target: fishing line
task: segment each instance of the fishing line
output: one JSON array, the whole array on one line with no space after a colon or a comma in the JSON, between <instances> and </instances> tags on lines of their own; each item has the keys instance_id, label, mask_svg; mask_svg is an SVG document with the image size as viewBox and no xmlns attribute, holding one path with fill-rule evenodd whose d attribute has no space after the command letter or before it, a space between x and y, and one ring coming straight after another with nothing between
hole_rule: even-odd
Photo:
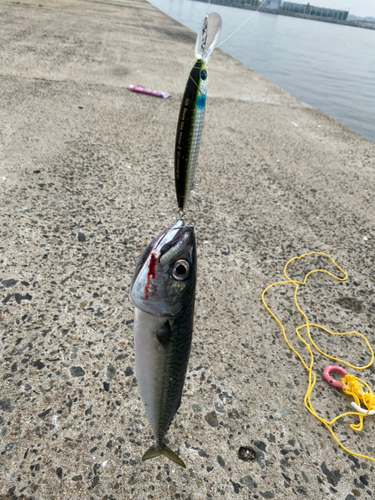
<instances>
[{"instance_id":1,"label":"fishing line","mask_svg":"<svg viewBox=\"0 0 375 500\"><path fill-rule=\"evenodd\" d=\"M266 0L263 0L262 2L254 12L236 29L231 35L214 47L214 51L215 50L221 46L221 45L227 41L249 21L261 8L264 4ZM202 94L197 84L192 78L190 75L190 78L197 87L199 92ZM212 0L209 0L208 4L207 15L209 14L210 2ZM196 62L196 60L194 60L193 64L193 68ZM208 60L206 63L206 67L208 68Z\"/></svg>"},{"instance_id":2,"label":"fishing line","mask_svg":"<svg viewBox=\"0 0 375 500\"><path fill-rule=\"evenodd\" d=\"M221 45L227 41L239 30L255 15L264 4L266 0L263 0L262 2L255 11L228 37L217 45L214 50L221 46Z\"/></svg>"}]
</instances>

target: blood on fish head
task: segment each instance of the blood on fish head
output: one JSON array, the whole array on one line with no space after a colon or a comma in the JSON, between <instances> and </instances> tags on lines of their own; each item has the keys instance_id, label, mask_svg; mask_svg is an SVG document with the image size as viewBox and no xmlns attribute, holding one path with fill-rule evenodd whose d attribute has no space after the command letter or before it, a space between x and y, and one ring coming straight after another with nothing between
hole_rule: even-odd
<instances>
[{"instance_id":1,"label":"blood on fish head","mask_svg":"<svg viewBox=\"0 0 375 500\"><path fill-rule=\"evenodd\" d=\"M154 279L156 275L156 265L157 259L155 251L151 252L148 267L147 281L145 287L145 300L148 300L149 296L149 290L151 279Z\"/></svg>"},{"instance_id":2,"label":"blood on fish head","mask_svg":"<svg viewBox=\"0 0 375 500\"><path fill-rule=\"evenodd\" d=\"M181 220L165 230L155 238L151 242L141 256L137 264L133 277L130 290L130 299L134 306L145 312L158 316L171 317L179 313L183 306L183 297L196 275L196 251L194 231L192 226L185 225Z\"/></svg>"}]
</instances>

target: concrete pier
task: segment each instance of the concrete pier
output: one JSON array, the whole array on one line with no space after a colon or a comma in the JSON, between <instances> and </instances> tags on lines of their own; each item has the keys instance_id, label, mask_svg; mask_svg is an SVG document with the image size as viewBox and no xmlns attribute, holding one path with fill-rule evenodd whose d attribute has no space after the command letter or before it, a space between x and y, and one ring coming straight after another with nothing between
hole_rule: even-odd
<instances>
[{"instance_id":1,"label":"concrete pier","mask_svg":"<svg viewBox=\"0 0 375 500\"><path fill-rule=\"evenodd\" d=\"M1 40L0 79L0 224L0 355L0 498L46 500L69 499L274 499L370 498L375 487L373 462L346 454L302 404L309 375L286 345L280 329L261 304L261 292L269 284L283 279L282 270L289 258L311 251L326 251L350 275L342 284L325 275L314 274L300 293L300 305L312 321L336 332L359 330L374 344L374 236L375 146L319 110L310 108L219 50L210 59L207 109L195 185L186 218L195 223L199 258L195 328L189 371L181 406L168 432L169 445L188 464L185 471L163 457L141 463L142 455L152 443L150 427L140 401L135 381L132 331L133 311L128 299L129 284L136 261L146 244L176 218L173 170L174 141L180 102L194 53L195 35L142 0L40 0L23 3L0 2ZM325 419L351 409L349 397L325 383L319 374L331 361L316 353L317 386L312 398L315 407ZM284 322L289 340L308 362L308 353L293 330L304 322L293 303L293 286L275 288L268 303ZM324 336L314 328L312 335L322 350L358 365L371 359L362 340ZM334 429L348 448L375 457L374 418L365 419L363 431L356 433L348 425L358 420L352 415ZM328 259L312 257L293 265L290 271L297 278L317 267L335 271ZM165 100L128 91L130 83L170 92L173 97ZM369 368L358 374L375 389L374 372Z\"/></svg>"}]
</instances>

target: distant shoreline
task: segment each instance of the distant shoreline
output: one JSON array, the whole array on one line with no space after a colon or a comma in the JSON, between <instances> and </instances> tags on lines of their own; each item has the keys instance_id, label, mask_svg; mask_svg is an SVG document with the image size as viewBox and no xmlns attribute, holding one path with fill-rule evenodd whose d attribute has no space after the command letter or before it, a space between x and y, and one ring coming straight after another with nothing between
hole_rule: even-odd
<instances>
[{"instance_id":1,"label":"distant shoreline","mask_svg":"<svg viewBox=\"0 0 375 500\"><path fill-rule=\"evenodd\" d=\"M375 30L375 23L370 22L366 21L348 20L341 20L330 18L323 18L319 16L313 16L306 14L298 13L276 9L260 8L259 11L264 13L271 14L281 15L286 16L307 19L317 21L330 23L350 26L355 27ZM210 0L210 4L215 4L256 11L258 9L254 6L249 4L243 4L239 1L235 3L229 0ZM208 0L190 0L193 1L198 1L204 3L208 3Z\"/></svg>"}]
</instances>

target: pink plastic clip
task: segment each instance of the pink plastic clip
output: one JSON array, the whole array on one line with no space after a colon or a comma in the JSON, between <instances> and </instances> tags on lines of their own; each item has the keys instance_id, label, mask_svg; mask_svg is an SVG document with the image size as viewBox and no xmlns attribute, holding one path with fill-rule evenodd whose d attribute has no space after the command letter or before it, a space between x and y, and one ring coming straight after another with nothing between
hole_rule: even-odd
<instances>
[{"instance_id":1,"label":"pink plastic clip","mask_svg":"<svg viewBox=\"0 0 375 500\"><path fill-rule=\"evenodd\" d=\"M323 374L323 378L332 386L340 389L344 388L342 382L334 379L330 376L330 372L336 372L343 376L347 375L348 372L344 369L338 366L328 366L324 369Z\"/></svg>"},{"instance_id":2,"label":"pink plastic clip","mask_svg":"<svg viewBox=\"0 0 375 500\"><path fill-rule=\"evenodd\" d=\"M149 89L139 85L133 86L135 85L131 85L130 84L129 89L135 92L142 93L158 97L165 99L171 96L170 95L170 94L166 92L162 91Z\"/></svg>"}]
</instances>

